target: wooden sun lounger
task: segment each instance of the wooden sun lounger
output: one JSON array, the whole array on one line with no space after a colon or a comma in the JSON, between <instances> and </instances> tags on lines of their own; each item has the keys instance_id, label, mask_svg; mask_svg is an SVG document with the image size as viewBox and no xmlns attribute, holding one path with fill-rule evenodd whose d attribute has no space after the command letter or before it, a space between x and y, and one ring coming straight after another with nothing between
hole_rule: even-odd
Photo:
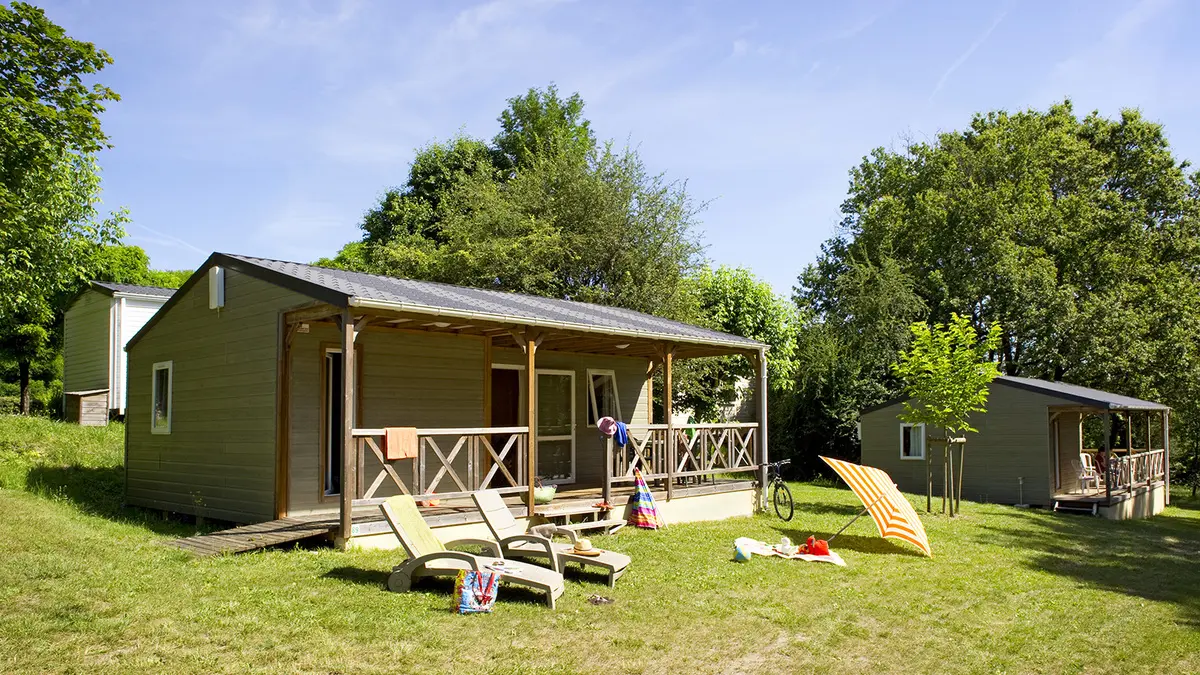
<instances>
[{"instance_id":1,"label":"wooden sun lounger","mask_svg":"<svg viewBox=\"0 0 1200 675\"><path fill-rule=\"evenodd\" d=\"M576 533L572 530L551 526L539 527L528 533L518 524L499 493L491 490L473 492L472 497L482 514L487 525L506 556L510 557L544 559L548 560L552 568L560 573L564 572L567 563L597 567L606 570L610 588L623 575L632 560L629 556L612 551L599 551L599 555L589 556L573 552ZM554 543L550 537L551 533L565 535L572 543Z\"/></svg>"},{"instance_id":2,"label":"wooden sun lounger","mask_svg":"<svg viewBox=\"0 0 1200 675\"><path fill-rule=\"evenodd\" d=\"M426 576L455 576L462 570L487 571L497 559L502 559L501 547L493 540L463 539L443 544L424 520L410 495L393 496L379 506L408 556L408 560L394 568L387 582L388 590L406 593L415 579ZM504 561L501 583L522 585L545 593L548 606L554 610L556 600L565 591L561 573L533 565ZM455 545L472 545L487 548L495 557L482 556L446 548Z\"/></svg>"}]
</instances>

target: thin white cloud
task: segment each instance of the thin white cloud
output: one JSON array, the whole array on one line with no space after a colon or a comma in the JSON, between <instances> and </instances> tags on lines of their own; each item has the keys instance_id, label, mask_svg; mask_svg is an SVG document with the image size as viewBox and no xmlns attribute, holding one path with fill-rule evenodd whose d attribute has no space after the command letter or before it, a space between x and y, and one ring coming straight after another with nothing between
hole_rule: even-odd
<instances>
[{"instance_id":1,"label":"thin white cloud","mask_svg":"<svg viewBox=\"0 0 1200 675\"><path fill-rule=\"evenodd\" d=\"M935 87L928 98L931 102L943 87L954 72L968 61L977 49L984 44L990 35L1006 16L1009 10L1006 8L998 14L992 22L984 32L976 38L964 53L959 56L940 77Z\"/></svg>"},{"instance_id":2,"label":"thin white cloud","mask_svg":"<svg viewBox=\"0 0 1200 675\"><path fill-rule=\"evenodd\" d=\"M130 232L130 240L137 241L139 240L154 243L173 248L188 250L205 255L207 255L207 251L183 239L139 223L134 222L127 225L126 230ZM153 236L138 235L137 230L144 230Z\"/></svg>"},{"instance_id":3,"label":"thin white cloud","mask_svg":"<svg viewBox=\"0 0 1200 675\"><path fill-rule=\"evenodd\" d=\"M1191 97L1192 88L1174 86L1178 79L1171 73L1175 69L1191 72L1171 57L1162 33L1162 26L1170 24L1161 17L1174 4L1169 0L1144 0L1116 17L1100 38L1055 64L1037 90L1034 99L1039 104L1069 96L1092 106L1120 100L1115 108L1135 102L1143 106L1153 105L1162 97Z\"/></svg>"}]
</instances>

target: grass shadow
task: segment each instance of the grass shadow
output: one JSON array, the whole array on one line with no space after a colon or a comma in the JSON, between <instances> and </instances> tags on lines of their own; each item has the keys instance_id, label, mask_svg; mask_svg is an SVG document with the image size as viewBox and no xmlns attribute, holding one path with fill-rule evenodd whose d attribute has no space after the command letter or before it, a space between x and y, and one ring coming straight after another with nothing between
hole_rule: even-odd
<instances>
[{"instance_id":1,"label":"grass shadow","mask_svg":"<svg viewBox=\"0 0 1200 675\"><path fill-rule=\"evenodd\" d=\"M855 516L863 511L862 506L812 502L795 502L795 513L800 514L807 513L821 515L831 514L844 515L848 518Z\"/></svg>"},{"instance_id":2,"label":"grass shadow","mask_svg":"<svg viewBox=\"0 0 1200 675\"><path fill-rule=\"evenodd\" d=\"M1033 568L1106 590L1148 600L1171 603L1183 611L1185 624L1200 627L1200 574L1196 573L1194 560L1200 556L1200 520L1190 516L1181 517L1164 514L1147 519L1128 521L1110 521L1088 517L1071 517L1049 513L1031 513L1016 511L1011 516L1024 521L1024 528L984 526L987 536L984 542L1022 548L1030 554L1027 564Z\"/></svg>"},{"instance_id":3,"label":"grass shadow","mask_svg":"<svg viewBox=\"0 0 1200 675\"><path fill-rule=\"evenodd\" d=\"M831 550L848 550L862 553L882 555L899 555L924 557L924 554L908 546L901 545L893 541L876 536L871 537L867 536L850 535L844 533L838 536L830 545ZM819 530L805 531L784 527L775 526L774 529L797 544L805 542L809 536L827 540L834 532L823 532Z\"/></svg>"},{"instance_id":4,"label":"grass shadow","mask_svg":"<svg viewBox=\"0 0 1200 675\"><path fill-rule=\"evenodd\" d=\"M185 537L222 528L221 524L215 522L204 526L197 526L193 520L189 522L181 519L164 519L159 512L124 505L124 468L119 466L97 467L39 465L30 468L25 477L25 487L28 492L52 499L60 499L69 502L84 513L98 516L120 523L137 525L158 534Z\"/></svg>"}]
</instances>

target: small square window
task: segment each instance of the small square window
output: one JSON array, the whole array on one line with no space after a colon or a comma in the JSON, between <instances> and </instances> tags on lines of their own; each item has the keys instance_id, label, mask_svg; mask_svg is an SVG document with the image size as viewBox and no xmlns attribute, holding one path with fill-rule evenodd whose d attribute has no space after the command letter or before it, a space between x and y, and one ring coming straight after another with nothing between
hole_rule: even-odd
<instances>
[{"instance_id":1,"label":"small square window","mask_svg":"<svg viewBox=\"0 0 1200 675\"><path fill-rule=\"evenodd\" d=\"M604 417L612 417L620 421L621 415L614 371L588 370L589 394L588 427L596 427L597 420Z\"/></svg>"},{"instance_id":2,"label":"small square window","mask_svg":"<svg viewBox=\"0 0 1200 675\"><path fill-rule=\"evenodd\" d=\"M153 367L152 386L152 433L159 434L169 434L171 430L172 408L173 361L155 363Z\"/></svg>"},{"instance_id":3,"label":"small square window","mask_svg":"<svg viewBox=\"0 0 1200 675\"><path fill-rule=\"evenodd\" d=\"M925 456L925 424L914 424L902 423L900 430L900 453L901 459L910 460L923 460Z\"/></svg>"}]
</instances>

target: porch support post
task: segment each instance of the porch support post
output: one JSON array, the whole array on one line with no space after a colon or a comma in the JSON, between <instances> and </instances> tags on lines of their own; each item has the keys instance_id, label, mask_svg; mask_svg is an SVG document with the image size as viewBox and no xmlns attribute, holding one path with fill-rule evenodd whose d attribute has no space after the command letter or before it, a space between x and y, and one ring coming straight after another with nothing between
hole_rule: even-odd
<instances>
[{"instance_id":1,"label":"porch support post","mask_svg":"<svg viewBox=\"0 0 1200 675\"><path fill-rule=\"evenodd\" d=\"M1102 447L1105 459L1106 505L1111 505L1112 487L1112 479L1113 475L1111 459L1111 439L1112 421L1110 412L1106 412L1102 414Z\"/></svg>"},{"instance_id":2,"label":"porch support post","mask_svg":"<svg viewBox=\"0 0 1200 675\"><path fill-rule=\"evenodd\" d=\"M526 498L527 516L532 517L534 513L534 491L536 486L537 468L537 395L536 352L538 344L531 334L525 334L525 341L527 384L527 422L528 426L527 465L527 493Z\"/></svg>"},{"instance_id":3,"label":"porch support post","mask_svg":"<svg viewBox=\"0 0 1200 675\"><path fill-rule=\"evenodd\" d=\"M1164 410L1161 412L1162 420L1162 427L1164 474L1165 504L1170 505L1170 452L1169 429L1169 422L1170 410Z\"/></svg>"},{"instance_id":4,"label":"porch support post","mask_svg":"<svg viewBox=\"0 0 1200 675\"><path fill-rule=\"evenodd\" d=\"M614 439L610 436L605 438L604 470L603 474L602 493L602 501L607 504L611 504L612 493L611 495L613 467L613 451Z\"/></svg>"},{"instance_id":5,"label":"porch support post","mask_svg":"<svg viewBox=\"0 0 1200 675\"><path fill-rule=\"evenodd\" d=\"M353 434L356 407L355 394L355 346L356 328L350 308L342 311L342 328L341 343L343 360L342 369L343 400L342 413L342 462L340 496L340 522L339 533L343 543L349 543L352 531L352 512L357 484L357 471L356 446Z\"/></svg>"},{"instance_id":6,"label":"porch support post","mask_svg":"<svg viewBox=\"0 0 1200 675\"><path fill-rule=\"evenodd\" d=\"M652 358L649 360L646 375L647 409L647 424L653 424L653 378L658 364L656 360Z\"/></svg>"},{"instance_id":7,"label":"porch support post","mask_svg":"<svg viewBox=\"0 0 1200 675\"><path fill-rule=\"evenodd\" d=\"M767 497L766 493L768 474L768 433L767 429L768 419L768 375L765 349L761 349L758 354L756 362L757 378L756 387L757 409L757 420L759 424L758 435L759 480L761 489L764 511Z\"/></svg>"},{"instance_id":8,"label":"porch support post","mask_svg":"<svg viewBox=\"0 0 1200 675\"><path fill-rule=\"evenodd\" d=\"M665 423L667 424L665 453L667 462L666 497L668 501L672 498L676 457L676 445L674 435L674 426L672 416L672 403L673 395L672 372L674 345L668 345L664 351L664 402L663 400Z\"/></svg>"}]
</instances>

